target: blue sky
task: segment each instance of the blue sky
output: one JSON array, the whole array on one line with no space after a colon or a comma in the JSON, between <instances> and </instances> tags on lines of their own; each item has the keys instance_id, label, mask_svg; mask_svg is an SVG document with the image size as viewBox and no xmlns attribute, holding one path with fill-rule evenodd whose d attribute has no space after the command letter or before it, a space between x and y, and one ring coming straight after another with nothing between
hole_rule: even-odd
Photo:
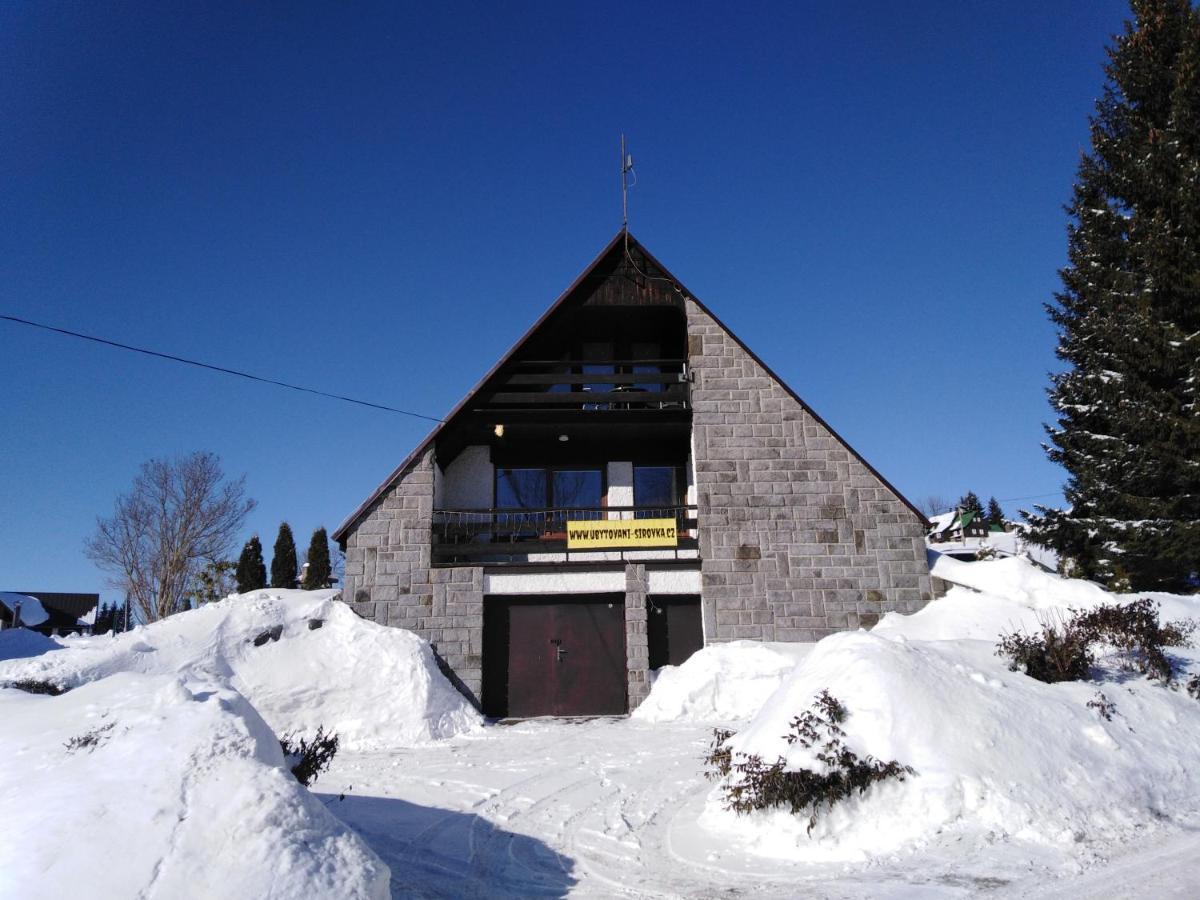
<instances>
[{"instance_id":1,"label":"blue sky","mask_svg":"<svg viewBox=\"0 0 1200 900\"><path fill-rule=\"evenodd\" d=\"M437 416L447 412L620 228L618 135L627 133L639 180L630 197L632 232L895 485L916 502L931 494L1024 497L1057 491L1064 476L1040 451L1055 334L1043 311L1065 258L1065 204L1102 76L1103 48L1127 14L1122 2L781 4L742 11L728 4L439 4L0 4L0 312ZM304 546L315 526L336 527L425 433L428 423L244 381L1 323L0 589L101 590L105 578L83 557L82 542L148 457L216 451L259 504L248 526L269 546L284 519Z\"/></svg>"}]
</instances>

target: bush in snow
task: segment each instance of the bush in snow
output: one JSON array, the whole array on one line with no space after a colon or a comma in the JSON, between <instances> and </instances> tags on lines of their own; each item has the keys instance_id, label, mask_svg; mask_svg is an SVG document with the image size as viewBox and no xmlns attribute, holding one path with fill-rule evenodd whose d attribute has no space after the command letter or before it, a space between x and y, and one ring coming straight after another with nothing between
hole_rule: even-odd
<instances>
[{"instance_id":1,"label":"bush in snow","mask_svg":"<svg viewBox=\"0 0 1200 900\"><path fill-rule=\"evenodd\" d=\"M106 725L97 727L83 734L71 738L63 745L68 753L80 749L86 749L90 752L108 740L110 731L114 728L116 722L110 722Z\"/></svg>"},{"instance_id":2,"label":"bush in snow","mask_svg":"<svg viewBox=\"0 0 1200 900\"><path fill-rule=\"evenodd\" d=\"M1024 670L1027 675L1047 683L1086 680L1094 663L1094 646L1110 646L1117 650L1123 665L1169 684L1173 679L1173 667L1163 648L1188 645L1196 623L1183 621L1160 624L1158 603L1149 599L1142 599L1126 604L1103 604L1089 611L1072 611L1070 618L1060 623L1043 623L1040 635L1030 635L1018 632L1003 634L997 648L997 654L1009 658L1011 671Z\"/></svg>"},{"instance_id":3,"label":"bush in snow","mask_svg":"<svg viewBox=\"0 0 1200 900\"><path fill-rule=\"evenodd\" d=\"M4 683L3 687L11 688L23 691L27 693L55 696L61 695L66 689L48 680L28 679L22 679L12 682Z\"/></svg>"},{"instance_id":4,"label":"bush in snow","mask_svg":"<svg viewBox=\"0 0 1200 900\"><path fill-rule=\"evenodd\" d=\"M1031 677L1046 683L1087 680L1093 661L1089 637L1076 626L1073 618L1063 623L1043 622L1040 634L1033 635L1017 632L1002 635L997 648L997 655L1008 657L1011 671L1023 671Z\"/></svg>"},{"instance_id":5,"label":"bush in snow","mask_svg":"<svg viewBox=\"0 0 1200 900\"><path fill-rule=\"evenodd\" d=\"M727 809L740 814L771 808L787 806L793 815L811 810L808 827L810 833L823 804L826 809L856 792L862 793L875 782L893 778L901 781L915 773L913 769L894 760L886 763L869 756L860 757L844 744L845 733L840 726L847 716L847 709L826 690L820 693L810 709L792 720L789 733L782 738L788 743L812 750L820 770L803 769L788 771L783 757L768 765L756 754L734 754L726 744L733 732L714 729L714 741L705 762L714 769L706 775L711 779L725 779L724 793Z\"/></svg>"},{"instance_id":6,"label":"bush in snow","mask_svg":"<svg viewBox=\"0 0 1200 900\"><path fill-rule=\"evenodd\" d=\"M1094 709L1105 721L1112 721L1112 717L1116 710L1116 704L1109 700L1103 692L1097 692L1096 696L1085 705L1089 708Z\"/></svg>"},{"instance_id":7,"label":"bush in snow","mask_svg":"<svg viewBox=\"0 0 1200 900\"><path fill-rule=\"evenodd\" d=\"M1187 683L1186 688L1188 695L1194 699L1200 700L1200 675L1193 675Z\"/></svg>"},{"instance_id":8,"label":"bush in snow","mask_svg":"<svg viewBox=\"0 0 1200 900\"><path fill-rule=\"evenodd\" d=\"M310 786L320 774L327 770L337 752L338 746L338 736L334 734L325 735L324 726L319 726L311 741L302 737L298 739L293 735L286 735L280 739L280 745L286 761L295 777L305 786Z\"/></svg>"},{"instance_id":9,"label":"bush in snow","mask_svg":"<svg viewBox=\"0 0 1200 900\"><path fill-rule=\"evenodd\" d=\"M1126 665L1169 684L1173 678L1172 663L1163 651L1165 647L1188 646L1196 626L1194 622L1171 622L1164 625L1159 622L1159 604L1149 599L1142 599L1123 605L1102 605L1086 613L1076 614L1075 619L1079 627L1096 641L1109 644L1119 650Z\"/></svg>"}]
</instances>

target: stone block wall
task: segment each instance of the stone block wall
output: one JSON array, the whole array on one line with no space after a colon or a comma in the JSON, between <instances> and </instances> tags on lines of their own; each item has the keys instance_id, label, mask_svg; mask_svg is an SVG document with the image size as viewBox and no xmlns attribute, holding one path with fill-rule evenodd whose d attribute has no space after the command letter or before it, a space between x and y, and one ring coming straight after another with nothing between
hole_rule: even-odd
<instances>
[{"instance_id":1,"label":"stone block wall","mask_svg":"<svg viewBox=\"0 0 1200 900\"><path fill-rule=\"evenodd\" d=\"M914 612L932 598L922 521L879 479L695 302L687 299L689 356L692 373L693 432L702 568L702 596L707 642L745 639L811 642L833 632L873 624L884 611Z\"/></svg>"},{"instance_id":2,"label":"stone block wall","mask_svg":"<svg viewBox=\"0 0 1200 900\"><path fill-rule=\"evenodd\" d=\"M433 448L428 449L383 496L378 499L347 535L343 596L359 614L378 623L412 630L433 644L444 669L458 688L478 706L482 680L483 568L477 567L430 569L434 474Z\"/></svg>"},{"instance_id":3,"label":"stone block wall","mask_svg":"<svg viewBox=\"0 0 1200 900\"><path fill-rule=\"evenodd\" d=\"M647 585L646 566L638 564L628 564L625 571L626 579L625 611L626 627L627 677L628 708L631 712L647 697L650 689L649 678L648 618L646 605Z\"/></svg>"}]
</instances>

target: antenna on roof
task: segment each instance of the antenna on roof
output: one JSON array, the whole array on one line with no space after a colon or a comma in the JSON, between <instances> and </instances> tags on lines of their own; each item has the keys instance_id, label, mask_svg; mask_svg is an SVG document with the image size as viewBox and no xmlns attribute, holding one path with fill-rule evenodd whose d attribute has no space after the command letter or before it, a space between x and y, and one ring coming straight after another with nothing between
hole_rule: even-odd
<instances>
[{"instance_id":1,"label":"antenna on roof","mask_svg":"<svg viewBox=\"0 0 1200 900\"><path fill-rule=\"evenodd\" d=\"M628 188L637 185L636 172L634 172L632 155L627 153L626 148L625 135L621 134L621 178L623 217L622 231L628 232ZM628 180L628 176L632 173L634 181L631 185Z\"/></svg>"}]
</instances>

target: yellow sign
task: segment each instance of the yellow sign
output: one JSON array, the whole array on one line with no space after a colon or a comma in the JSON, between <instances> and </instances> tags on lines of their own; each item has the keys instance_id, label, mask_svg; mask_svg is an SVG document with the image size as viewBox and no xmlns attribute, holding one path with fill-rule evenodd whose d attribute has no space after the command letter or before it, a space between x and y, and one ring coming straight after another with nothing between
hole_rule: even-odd
<instances>
[{"instance_id":1,"label":"yellow sign","mask_svg":"<svg viewBox=\"0 0 1200 900\"><path fill-rule=\"evenodd\" d=\"M647 547L677 547L677 524L674 518L660 519L567 521L568 549Z\"/></svg>"}]
</instances>

